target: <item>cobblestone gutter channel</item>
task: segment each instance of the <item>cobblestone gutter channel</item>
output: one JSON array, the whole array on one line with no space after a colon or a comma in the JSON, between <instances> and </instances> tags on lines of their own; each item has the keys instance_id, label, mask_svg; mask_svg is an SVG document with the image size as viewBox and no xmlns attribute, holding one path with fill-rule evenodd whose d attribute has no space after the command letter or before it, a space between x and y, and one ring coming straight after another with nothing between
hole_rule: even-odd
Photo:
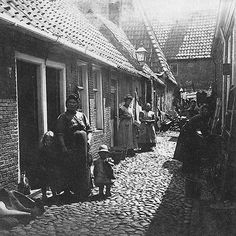
<instances>
[{"instance_id":1,"label":"cobblestone gutter channel","mask_svg":"<svg viewBox=\"0 0 236 236\"><path fill-rule=\"evenodd\" d=\"M112 197L104 200L98 200L67 204L60 206L53 205L46 208L46 212L41 216L32 221L27 225L20 225L14 228L10 231L0 231L0 235L27 235L31 236L46 235L57 235L61 236L74 235L92 235L96 236L111 235L151 235L155 236L164 235L219 235L217 234L205 234L199 231L200 224L207 222L212 219L207 212L201 211L201 219L196 216L196 207L192 208L187 206L184 200L184 180L179 171L180 163L172 159L178 133L171 132L157 137L157 146L154 152L145 153L141 153L132 158L127 158L115 167L116 179L112 191ZM95 188L93 194L98 193ZM186 224L186 218L189 218ZM191 219L195 220L192 223Z\"/></svg>"}]
</instances>

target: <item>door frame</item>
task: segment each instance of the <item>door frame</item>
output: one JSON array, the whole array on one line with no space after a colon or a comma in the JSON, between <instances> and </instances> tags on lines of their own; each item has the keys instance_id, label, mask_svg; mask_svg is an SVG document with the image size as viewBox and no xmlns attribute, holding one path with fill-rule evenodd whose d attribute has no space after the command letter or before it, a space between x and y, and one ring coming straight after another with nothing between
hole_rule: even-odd
<instances>
[{"instance_id":1,"label":"door frame","mask_svg":"<svg viewBox=\"0 0 236 236\"><path fill-rule=\"evenodd\" d=\"M43 135L47 130L47 102L46 81L46 67L51 67L60 70L59 77L60 75L60 108L61 112L65 112L66 90L66 65L62 63L55 62L50 60L46 60L26 54L15 51L15 67L16 83L19 83L17 75L17 61L22 61L37 65L36 79L37 81L37 89L38 111L38 121L39 141ZM18 183L20 180L20 152L19 141L18 144ZM17 113L19 116L18 105L18 92L16 87ZM18 129L18 138L19 136L19 127ZM19 119L18 121L18 128L19 126Z\"/></svg>"},{"instance_id":2,"label":"door frame","mask_svg":"<svg viewBox=\"0 0 236 236\"><path fill-rule=\"evenodd\" d=\"M115 117L116 121L116 127L114 127L114 120L112 125L111 123L113 130L112 129L111 141L111 146L115 146L116 145L116 141L117 141L114 137L114 129L116 129L116 134L118 133L119 119L119 89L118 91L119 85L119 79L118 81L117 76L112 77L111 75L111 81L115 81L116 85L114 91L115 89L116 97L116 109L115 113L116 113ZM111 120L112 122L112 118L111 116ZM112 94L112 91L111 92Z\"/></svg>"}]
</instances>

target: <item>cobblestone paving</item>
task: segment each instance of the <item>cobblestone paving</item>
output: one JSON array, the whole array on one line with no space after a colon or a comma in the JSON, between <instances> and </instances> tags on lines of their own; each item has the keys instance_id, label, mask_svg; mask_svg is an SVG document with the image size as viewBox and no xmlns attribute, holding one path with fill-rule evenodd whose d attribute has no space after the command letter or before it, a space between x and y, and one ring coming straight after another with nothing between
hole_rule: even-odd
<instances>
[{"instance_id":1,"label":"cobblestone paving","mask_svg":"<svg viewBox=\"0 0 236 236\"><path fill-rule=\"evenodd\" d=\"M115 167L116 179L112 191L112 195L110 198L98 201L87 201L78 203L66 204L62 206L53 205L46 208L46 212L41 216L36 218L27 225L20 225L14 228L10 231L0 231L0 235L27 235L31 236L36 235L56 235L60 236L71 235L93 235L97 236L112 235L156 235L183 235L183 216L184 212L183 208L184 202L184 182L178 171L179 162L172 160L175 143L171 139L175 139L176 133L168 133L164 135L157 137L157 146L154 152L141 153L132 158L128 157ZM97 194L97 189L95 189L93 194Z\"/></svg>"}]
</instances>

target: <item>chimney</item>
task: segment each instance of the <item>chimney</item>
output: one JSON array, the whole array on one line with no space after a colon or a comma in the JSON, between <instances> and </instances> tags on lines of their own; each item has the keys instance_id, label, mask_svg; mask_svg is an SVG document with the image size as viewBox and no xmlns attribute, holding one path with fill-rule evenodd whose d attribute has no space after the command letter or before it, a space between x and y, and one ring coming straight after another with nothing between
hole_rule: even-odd
<instances>
[{"instance_id":1,"label":"chimney","mask_svg":"<svg viewBox=\"0 0 236 236\"><path fill-rule=\"evenodd\" d=\"M110 0L109 3L109 20L113 22L114 23L119 26L120 22L121 5L121 1L119 0Z\"/></svg>"}]
</instances>

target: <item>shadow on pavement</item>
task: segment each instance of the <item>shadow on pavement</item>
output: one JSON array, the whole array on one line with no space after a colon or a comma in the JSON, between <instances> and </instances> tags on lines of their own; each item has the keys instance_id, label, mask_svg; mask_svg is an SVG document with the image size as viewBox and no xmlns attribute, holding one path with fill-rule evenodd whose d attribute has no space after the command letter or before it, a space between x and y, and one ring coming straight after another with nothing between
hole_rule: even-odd
<instances>
[{"instance_id":1,"label":"shadow on pavement","mask_svg":"<svg viewBox=\"0 0 236 236\"><path fill-rule=\"evenodd\" d=\"M163 168L167 169L173 175L170 183L162 199L161 203L154 216L145 235L148 236L195 236L203 236L207 235L212 236L226 236L236 235L236 210L234 209L229 210L219 209L211 209L210 206L211 201L204 200L200 200L198 204L193 206L191 217L190 224L184 224L184 180L181 174L179 166L178 161L172 160L164 163Z\"/></svg>"},{"instance_id":2,"label":"shadow on pavement","mask_svg":"<svg viewBox=\"0 0 236 236\"><path fill-rule=\"evenodd\" d=\"M172 236L180 235L184 235L184 232L182 230L182 226L184 211L184 182L181 176L179 169L181 165L180 162L173 160L164 163L162 167L167 170L173 175L170 183L168 187L163 196L161 203L154 216L145 235L148 236L161 236L165 236L174 235Z\"/></svg>"}]
</instances>

